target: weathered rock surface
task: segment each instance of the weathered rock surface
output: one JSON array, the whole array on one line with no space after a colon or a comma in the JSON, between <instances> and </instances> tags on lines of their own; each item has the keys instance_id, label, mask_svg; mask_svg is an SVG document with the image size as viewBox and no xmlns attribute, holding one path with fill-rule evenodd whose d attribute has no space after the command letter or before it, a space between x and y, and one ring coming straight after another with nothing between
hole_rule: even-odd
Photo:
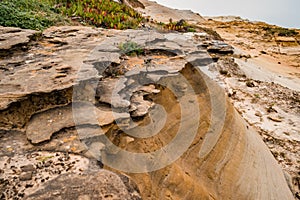
<instances>
[{"instance_id":1,"label":"weathered rock surface","mask_svg":"<svg viewBox=\"0 0 300 200\"><path fill-rule=\"evenodd\" d=\"M14 63L15 58L9 59L2 59L0 62L1 67L0 82L0 126L8 129L13 127L22 128L33 114L39 111L70 103L72 98L72 91L78 71L83 64L84 57L95 47L95 41L102 38L97 37L102 31L91 28L75 27L54 27L44 31L45 39L36 45L32 47L24 54L18 56L18 64ZM61 40L60 44L57 40Z\"/></svg>"},{"instance_id":2,"label":"weathered rock surface","mask_svg":"<svg viewBox=\"0 0 300 200\"><path fill-rule=\"evenodd\" d=\"M35 144L50 140L52 134L56 133L62 130L62 129L75 127L75 125L79 126L88 125L97 125L101 127L111 124L119 118L115 118L112 111L102 109L98 108L93 109L89 109L89 107L83 104L82 105L78 104L74 104L73 108L79 115L80 123L75 124L73 117L72 105L51 109L44 112L39 113L33 116L28 124L26 132L27 137L31 142ZM91 120L90 118L86 118L86 116L89 116L89 112L94 112L96 120ZM123 118L127 118L130 116L124 116L123 114Z\"/></svg>"},{"instance_id":3,"label":"weathered rock surface","mask_svg":"<svg viewBox=\"0 0 300 200\"><path fill-rule=\"evenodd\" d=\"M300 29L293 29L294 34L291 35L279 36L284 34L278 32L270 33L269 29L291 31L277 26L267 24L263 22L254 22L234 17L218 17L206 22L206 26L211 28L219 33L226 43L234 47L233 64L222 64L218 68L223 74L219 78L228 92L235 107L247 122L257 130L282 168L291 175L291 183L296 199L300 199L300 178L299 174L300 146L300 109L299 99L300 95L300 79L299 75L300 51L300 33ZM253 83L254 87L246 87L247 83ZM238 71L243 71L243 75Z\"/></svg>"},{"instance_id":4,"label":"weathered rock surface","mask_svg":"<svg viewBox=\"0 0 300 200\"><path fill-rule=\"evenodd\" d=\"M58 152L54 153L39 151L41 152L28 153L24 155L4 156L0 163L1 168L6 172L1 174L0 183L0 199L7 199L78 199L82 198L95 199L103 199L107 198L116 199L140 199L139 190L132 180L126 176L101 169L97 162L93 161L81 156L72 154Z\"/></svg>"},{"instance_id":5,"label":"weathered rock surface","mask_svg":"<svg viewBox=\"0 0 300 200\"><path fill-rule=\"evenodd\" d=\"M92 172L85 174L80 175L74 174L68 174L62 175L44 185L45 188L38 191L26 198L25 199L39 200L50 199L72 200L76 199L80 200L97 199L112 199L137 200L141 199L138 189L135 184L132 183L129 178L123 175L118 175L112 172L106 170L102 170L98 172Z\"/></svg>"},{"instance_id":6,"label":"weathered rock surface","mask_svg":"<svg viewBox=\"0 0 300 200\"><path fill-rule=\"evenodd\" d=\"M212 74L209 69L216 61L209 56L208 51L202 44L207 43L215 44L215 53L229 54L230 46L218 41L214 41L207 35L203 38L191 33L159 33L155 31L132 30L122 31L95 29L88 27L52 27L44 32L44 38L35 46L29 48L27 56L33 55L28 63L26 56L19 59L26 59L18 67L8 68L0 82L1 86L7 86L6 90L1 90L0 128L10 130L4 131L3 138L12 130L17 130L26 134L27 140L37 144L32 150L47 148L64 151L81 153L87 156L97 158L105 168L126 173L137 184L143 199L293 199L292 194L285 180L284 174L274 158L257 134L242 119L229 102L223 90L209 78ZM27 198L35 199L58 195L63 199L72 199L81 195L82 199L107 197L111 198L128 199L140 198L137 189L130 189L119 176L107 171L101 171L94 174L70 175L62 175L54 180L45 180L40 184L46 187ZM135 42L143 46L146 54L132 57L127 56L118 48L119 44L128 41ZM26 149L13 143L10 147L2 149L4 155L11 155L12 147L19 148L17 152ZM76 150L74 141L82 142L81 151ZM63 135L73 136L58 145ZM68 148L60 148L68 144L74 145ZM25 182L29 180L29 175L23 177ZM10 63L8 58L0 61ZM28 146L33 145L26 141ZM67 167L62 168L67 172Z\"/></svg>"},{"instance_id":7,"label":"weathered rock surface","mask_svg":"<svg viewBox=\"0 0 300 200\"><path fill-rule=\"evenodd\" d=\"M21 29L20 28L8 27L4 27L0 26L0 54L1 56L10 54L12 49L13 50L24 49L26 49L29 42L37 37L39 33L38 31Z\"/></svg>"}]
</instances>

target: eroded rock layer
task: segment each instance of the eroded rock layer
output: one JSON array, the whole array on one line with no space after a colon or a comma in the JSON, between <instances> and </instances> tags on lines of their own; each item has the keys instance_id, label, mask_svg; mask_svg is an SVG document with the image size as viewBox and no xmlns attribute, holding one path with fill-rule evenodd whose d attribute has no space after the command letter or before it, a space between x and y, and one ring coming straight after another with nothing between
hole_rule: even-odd
<instances>
[{"instance_id":1,"label":"eroded rock layer","mask_svg":"<svg viewBox=\"0 0 300 200\"><path fill-rule=\"evenodd\" d=\"M84 173L74 176L62 175L55 179L48 178L34 186L37 191L29 191L23 183L18 187L24 190L27 197L32 199L39 195L49 194L71 199L70 188L75 187L81 182L94 184L99 183L102 187L91 187L88 191L95 189L101 193L102 188L117 188L116 193L107 195L126 199L139 198L138 192L145 199L294 199L286 182L282 171L269 151L257 134L242 119L229 102L223 90L211 80L212 75L210 68L219 60L210 57L209 52L217 56L232 53L232 48L223 42L212 40L212 36L206 33L159 33L153 30L134 30L120 31L96 29L88 27L52 27L44 32L42 40L30 47L23 55L18 57L18 65L14 65L15 55L0 60L3 76L0 81L1 88L0 92L0 124L4 146L1 150L1 157L25 156L27 151L60 151L79 154L98 161L98 165L115 172L102 171L91 177L89 169L81 169ZM124 173L137 184L139 190L119 180L115 173ZM59 189L55 182L62 184L66 181L73 183L68 187L62 187L63 194L55 193ZM127 42L138 48L125 51L123 47ZM13 177L4 172L4 181L12 182ZM7 167L8 160L4 159L0 164ZM45 163L50 157L42 157L40 162ZM78 187L76 192L81 193L85 188ZM3 197L9 189L1 189ZM104 181L110 176L113 184ZM46 186L43 190L38 186Z\"/></svg>"}]
</instances>

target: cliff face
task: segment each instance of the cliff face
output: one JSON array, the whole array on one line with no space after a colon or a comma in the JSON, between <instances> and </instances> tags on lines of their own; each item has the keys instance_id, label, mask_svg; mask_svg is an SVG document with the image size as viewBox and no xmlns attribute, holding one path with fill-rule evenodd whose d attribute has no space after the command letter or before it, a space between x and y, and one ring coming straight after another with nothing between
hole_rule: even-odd
<instances>
[{"instance_id":1,"label":"cliff face","mask_svg":"<svg viewBox=\"0 0 300 200\"><path fill-rule=\"evenodd\" d=\"M61 169L57 166L65 166L69 159L59 155L48 155L44 151L56 151L68 152L72 159L74 153L86 156L91 159L97 159L100 166L118 173L126 173L128 178L121 183L117 177L108 180L113 182L105 186L105 191L120 191L107 194L126 199L139 198L138 192L143 199L293 199L282 172L272 155L256 133L242 119L228 100L224 92L208 75L213 76L208 69L217 61L208 54L210 48L220 56L231 47L219 41L213 41L208 33L159 33L155 31L134 30L120 31L97 29L86 27L53 27L43 32L43 39L37 42L29 43L25 50L19 49L31 40L27 39L18 46L14 45L2 47L8 50L13 46L15 51L0 61L4 75L1 81L1 104L1 142L4 148L1 149L1 161L3 181L12 185L29 198L42 198L46 191L53 195L60 195L52 192L57 190L53 178L60 184L75 185L82 179L97 183L97 177L93 178L89 175L100 170L90 159L84 164L76 163L84 158L79 158ZM37 157L27 178L16 160L23 159L20 165L24 164ZM8 185L3 185L2 195L19 195ZM73 173L74 181L63 175L54 175L56 169L64 173ZM48 168L54 171L46 178L43 173ZM136 47L129 50L123 47L129 43ZM134 181L137 186L127 184L126 180ZM15 29L11 34L19 33L25 30ZM143 51L134 56L131 52L139 52L139 47ZM110 175L103 171L98 177ZM45 183L47 189L39 190ZM37 150L41 155L33 156ZM66 195L70 189L64 188ZM29 38L34 33L29 31ZM17 177L16 181L10 173ZM28 184L33 188L29 191ZM97 194L102 195L100 189ZM81 189L77 191L82 195ZM88 192L87 197L92 198Z\"/></svg>"}]
</instances>

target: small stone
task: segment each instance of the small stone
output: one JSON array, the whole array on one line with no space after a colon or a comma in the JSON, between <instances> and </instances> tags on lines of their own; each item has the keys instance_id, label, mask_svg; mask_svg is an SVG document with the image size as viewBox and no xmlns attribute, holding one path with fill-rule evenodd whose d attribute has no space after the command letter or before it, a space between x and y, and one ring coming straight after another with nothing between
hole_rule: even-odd
<instances>
[{"instance_id":1,"label":"small stone","mask_svg":"<svg viewBox=\"0 0 300 200\"><path fill-rule=\"evenodd\" d=\"M45 162L44 166L47 167L49 167L51 164L52 163L48 161L46 162Z\"/></svg>"},{"instance_id":2,"label":"small stone","mask_svg":"<svg viewBox=\"0 0 300 200\"><path fill-rule=\"evenodd\" d=\"M275 122L282 122L283 120L282 119L271 116L268 116L268 120L269 119Z\"/></svg>"},{"instance_id":3,"label":"small stone","mask_svg":"<svg viewBox=\"0 0 300 200\"><path fill-rule=\"evenodd\" d=\"M283 132L285 135L290 136L290 133L288 132Z\"/></svg>"},{"instance_id":4,"label":"small stone","mask_svg":"<svg viewBox=\"0 0 300 200\"><path fill-rule=\"evenodd\" d=\"M44 163L40 162L36 164L37 169L42 169L43 168L43 164Z\"/></svg>"},{"instance_id":5,"label":"small stone","mask_svg":"<svg viewBox=\"0 0 300 200\"><path fill-rule=\"evenodd\" d=\"M128 144L135 141L135 139L131 137L126 137L126 140L127 144Z\"/></svg>"},{"instance_id":6,"label":"small stone","mask_svg":"<svg viewBox=\"0 0 300 200\"><path fill-rule=\"evenodd\" d=\"M23 172L31 172L36 171L35 167L31 164L23 166L21 166L22 173Z\"/></svg>"},{"instance_id":7,"label":"small stone","mask_svg":"<svg viewBox=\"0 0 300 200\"><path fill-rule=\"evenodd\" d=\"M273 106L269 106L267 109L267 112L270 113L274 112L277 113L277 111L274 107L273 109Z\"/></svg>"},{"instance_id":8,"label":"small stone","mask_svg":"<svg viewBox=\"0 0 300 200\"><path fill-rule=\"evenodd\" d=\"M258 111L256 111L255 114L255 116L260 117L262 117L262 113Z\"/></svg>"},{"instance_id":9,"label":"small stone","mask_svg":"<svg viewBox=\"0 0 300 200\"><path fill-rule=\"evenodd\" d=\"M25 172L21 173L21 175L19 177L20 180L23 181L27 181L32 179L32 172Z\"/></svg>"},{"instance_id":10,"label":"small stone","mask_svg":"<svg viewBox=\"0 0 300 200\"><path fill-rule=\"evenodd\" d=\"M78 197L78 200L90 200L91 198L87 195L82 195Z\"/></svg>"},{"instance_id":11,"label":"small stone","mask_svg":"<svg viewBox=\"0 0 300 200\"><path fill-rule=\"evenodd\" d=\"M247 87L255 87L255 86L254 82L250 81L247 81L246 84Z\"/></svg>"}]
</instances>

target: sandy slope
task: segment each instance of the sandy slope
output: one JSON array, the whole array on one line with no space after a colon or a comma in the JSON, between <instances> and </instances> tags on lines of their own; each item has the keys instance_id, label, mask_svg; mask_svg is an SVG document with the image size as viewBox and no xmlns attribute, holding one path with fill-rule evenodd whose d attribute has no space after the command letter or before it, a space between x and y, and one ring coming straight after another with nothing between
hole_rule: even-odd
<instances>
[{"instance_id":1,"label":"sandy slope","mask_svg":"<svg viewBox=\"0 0 300 200\"><path fill-rule=\"evenodd\" d=\"M157 22L161 22L168 23L170 18L171 18L175 21L179 21L180 19L184 19L192 23L205 22L204 18L200 16L200 15L189 10L184 10L172 9L161 5L156 3L155 1L141 0L145 7L145 9L139 8L136 9L145 16L151 16L150 18L157 21Z\"/></svg>"}]
</instances>

